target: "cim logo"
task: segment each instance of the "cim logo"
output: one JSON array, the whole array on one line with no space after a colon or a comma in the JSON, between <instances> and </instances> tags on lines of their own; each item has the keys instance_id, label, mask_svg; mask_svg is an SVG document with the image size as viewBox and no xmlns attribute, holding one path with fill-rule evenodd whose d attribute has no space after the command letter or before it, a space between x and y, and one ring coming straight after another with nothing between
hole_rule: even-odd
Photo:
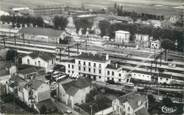
<instances>
[{"instance_id":1,"label":"cim logo","mask_svg":"<svg viewBox=\"0 0 184 115\"><path fill-rule=\"evenodd\" d=\"M168 114L173 113L177 111L177 107L176 106L174 107L168 107L164 105L164 106L161 107L162 112Z\"/></svg>"}]
</instances>

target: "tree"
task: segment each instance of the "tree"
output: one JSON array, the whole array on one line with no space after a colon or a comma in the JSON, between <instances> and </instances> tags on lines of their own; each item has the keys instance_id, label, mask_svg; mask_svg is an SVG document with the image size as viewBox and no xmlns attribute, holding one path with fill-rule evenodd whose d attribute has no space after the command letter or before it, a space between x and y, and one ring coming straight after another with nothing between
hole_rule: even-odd
<instances>
[{"instance_id":1,"label":"tree","mask_svg":"<svg viewBox=\"0 0 184 115\"><path fill-rule=\"evenodd\" d=\"M11 49L7 51L6 58L7 61L10 61L15 63L16 62L16 58L18 54L16 50Z\"/></svg>"},{"instance_id":2,"label":"tree","mask_svg":"<svg viewBox=\"0 0 184 115\"><path fill-rule=\"evenodd\" d=\"M77 19L74 19L74 23L77 31L78 32L81 27L83 31L81 32L86 33L87 29L87 28L91 28L93 24L93 22L88 19L79 18L75 18Z\"/></svg>"},{"instance_id":3,"label":"tree","mask_svg":"<svg viewBox=\"0 0 184 115\"><path fill-rule=\"evenodd\" d=\"M47 112L46 113L47 109L45 105L42 105L40 109L40 113L42 114L46 114Z\"/></svg>"},{"instance_id":4,"label":"tree","mask_svg":"<svg viewBox=\"0 0 184 115\"><path fill-rule=\"evenodd\" d=\"M68 23L68 22L67 18L66 18L62 16L55 16L53 20L54 25L55 29L59 29L64 30L66 27Z\"/></svg>"},{"instance_id":5,"label":"tree","mask_svg":"<svg viewBox=\"0 0 184 115\"><path fill-rule=\"evenodd\" d=\"M110 26L110 22L106 20L101 20L99 23L99 27L101 31L101 36L108 35L109 34Z\"/></svg>"},{"instance_id":6,"label":"tree","mask_svg":"<svg viewBox=\"0 0 184 115\"><path fill-rule=\"evenodd\" d=\"M175 45L174 42L168 39L164 39L161 43L161 47L164 49L165 57L165 62L167 59L167 54L168 50L172 50L175 49Z\"/></svg>"},{"instance_id":7,"label":"tree","mask_svg":"<svg viewBox=\"0 0 184 115\"><path fill-rule=\"evenodd\" d=\"M172 107L173 103L171 99L167 97L165 98L163 98L162 103L164 105L168 107Z\"/></svg>"}]
</instances>

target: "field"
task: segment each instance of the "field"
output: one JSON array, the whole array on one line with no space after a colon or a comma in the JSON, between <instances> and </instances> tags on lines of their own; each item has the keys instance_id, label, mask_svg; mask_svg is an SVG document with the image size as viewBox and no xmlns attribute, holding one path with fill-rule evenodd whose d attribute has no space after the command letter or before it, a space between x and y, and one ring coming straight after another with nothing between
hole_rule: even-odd
<instances>
[{"instance_id":1,"label":"field","mask_svg":"<svg viewBox=\"0 0 184 115\"><path fill-rule=\"evenodd\" d=\"M34 7L44 6L61 5L76 6L80 7L82 3L83 3L85 7L92 8L105 8L111 6L113 6L115 2L119 2L118 3L123 5L125 10L141 12L150 13L162 14L169 15L173 15L177 14L177 15L181 14L181 10L173 8L174 7L180 6L184 1L182 0L127 0L129 1L125 0L0 0L0 8L3 10L8 10L9 8L16 7L25 7L25 6L33 8Z\"/></svg>"}]
</instances>

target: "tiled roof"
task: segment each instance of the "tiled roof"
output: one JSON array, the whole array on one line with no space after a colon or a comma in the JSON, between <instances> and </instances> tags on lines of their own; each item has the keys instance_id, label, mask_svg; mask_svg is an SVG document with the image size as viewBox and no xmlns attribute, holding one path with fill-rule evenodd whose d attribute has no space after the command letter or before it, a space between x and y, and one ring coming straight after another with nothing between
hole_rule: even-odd
<instances>
[{"instance_id":1,"label":"tiled roof","mask_svg":"<svg viewBox=\"0 0 184 115\"><path fill-rule=\"evenodd\" d=\"M84 79L82 78L75 81L72 81L62 85L65 90L68 94L74 96L72 95L76 95L74 94L79 90L87 87L90 86L91 83L90 82L88 79Z\"/></svg>"},{"instance_id":2,"label":"tiled roof","mask_svg":"<svg viewBox=\"0 0 184 115\"><path fill-rule=\"evenodd\" d=\"M76 58L86 60L98 61L102 61L102 62L106 61L106 56L102 54L98 54L86 53L82 53L82 54L76 57Z\"/></svg>"},{"instance_id":3,"label":"tiled roof","mask_svg":"<svg viewBox=\"0 0 184 115\"><path fill-rule=\"evenodd\" d=\"M48 28L36 28L31 27L27 28L23 28L18 32L26 34L38 35L41 35L51 37L59 37L61 35L62 31L52 29Z\"/></svg>"},{"instance_id":4,"label":"tiled roof","mask_svg":"<svg viewBox=\"0 0 184 115\"><path fill-rule=\"evenodd\" d=\"M145 102L147 99L145 95L141 95L136 93L131 93L120 97L119 99L121 103L123 103L128 102L134 110L138 108L139 107L138 102L139 101L141 101L141 103Z\"/></svg>"},{"instance_id":5,"label":"tiled roof","mask_svg":"<svg viewBox=\"0 0 184 115\"><path fill-rule=\"evenodd\" d=\"M39 57L46 61L53 59L55 56L53 54L40 52L34 52L28 55L30 56L30 57L34 59Z\"/></svg>"},{"instance_id":6,"label":"tiled roof","mask_svg":"<svg viewBox=\"0 0 184 115\"><path fill-rule=\"evenodd\" d=\"M10 81L13 81L15 86L24 87L26 83L26 81L20 77L18 76L12 76L10 79Z\"/></svg>"},{"instance_id":7,"label":"tiled roof","mask_svg":"<svg viewBox=\"0 0 184 115\"><path fill-rule=\"evenodd\" d=\"M107 69L115 69L115 70L120 68L121 67L119 63L117 62L113 63L111 63L106 66Z\"/></svg>"},{"instance_id":8,"label":"tiled roof","mask_svg":"<svg viewBox=\"0 0 184 115\"><path fill-rule=\"evenodd\" d=\"M32 80L28 83L26 84L28 85L35 90L37 90L44 82L43 81L34 79L35 80Z\"/></svg>"},{"instance_id":9,"label":"tiled roof","mask_svg":"<svg viewBox=\"0 0 184 115\"><path fill-rule=\"evenodd\" d=\"M17 72L21 74L26 74L37 73L38 71L36 67L31 67L23 69L19 71Z\"/></svg>"}]
</instances>

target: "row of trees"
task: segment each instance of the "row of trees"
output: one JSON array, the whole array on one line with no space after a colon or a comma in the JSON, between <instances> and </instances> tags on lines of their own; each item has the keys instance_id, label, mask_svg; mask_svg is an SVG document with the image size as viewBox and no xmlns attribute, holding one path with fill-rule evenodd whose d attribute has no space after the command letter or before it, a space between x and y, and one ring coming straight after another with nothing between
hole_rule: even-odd
<instances>
[{"instance_id":1,"label":"row of trees","mask_svg":"<svg viewBox=\"0 0 184 115\"><path fill-rule=\"evenodd\" d=\"M26 16L6 16L4 15L0 17L0 19L2 22L3 23L12 23L12 26L15 27L15 26L19 27L21 23L22 26L28 25L26 26L30 26L31 23L34 27L35 26L37 25L39 27L43 27L44 26L44 22L42 17L38 17Z\"/></svg>"},{"instance_id":2,"label":"row of trees","mask_svg":"<svg viewBox=\"0 0 184 115\"><path fill-rule=\"evenodd\" d=\"M162 40L164 39L168 39L174 42L177 41L178 45L178 50L181 51L182 51L184 46L183 47L184 39L184 34L182 30L170 29L155 28L151 26L147 26L136 24L128 24L122 23L110 24L107 20L103 20L99 22L99 27L101 31L101 36L107 35L114 39L115 35L115 31L119 30L123 30L128 31L132 34L130 35L141 34L146 34L150 36L153 36L154 39L158 39Z\"/></svg>"},{"instance_id":3,"label":"row of trees","mask_svg":"<svg viewBox=\"0 0 184 115\"><path fill-rule=\"evenodd\" d=\"M164 20L164 16L160 15L156 15L144 13L139 13L132 11L133 12L127 11L125 11L122 5L118 5L116 2L114 5L115 12L116 12L118 16L127 16L131 17L134 21L137 19L148 20L149 19L160 20Z\"/></svg>"},{"instance_id":4,"label":"row of trees","mask_svg":"<svg viewBox=\"0 0 184 115\"><path fill-rule=\"evenodd\" d=\"M91 28L93 24L93 21L85 18L77 18L73 20L75 21L74 22L76 29L77 32L80 31L78 30L82 28L82 31L83 35L85 32L86 34L87 28Z\"/></svg>"}]
</instances>

